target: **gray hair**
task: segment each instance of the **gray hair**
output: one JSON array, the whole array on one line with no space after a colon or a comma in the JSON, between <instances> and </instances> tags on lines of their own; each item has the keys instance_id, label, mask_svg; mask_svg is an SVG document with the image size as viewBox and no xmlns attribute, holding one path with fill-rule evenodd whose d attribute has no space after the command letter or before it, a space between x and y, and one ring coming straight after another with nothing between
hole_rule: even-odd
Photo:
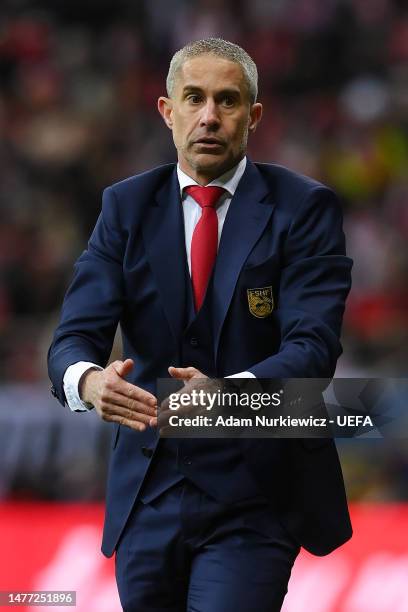
<instances>
[{"instance_id":1,"label":"gray hair","mask_svg":"<svg viewBox=\"0 0 408 612\"><path fill-rule=\"evenodd\" d=\"M255 63L246 51L237 45L219 38L208 38L195 41L189 43L174 54L170 63L169 70L166 81L167 96L171 97L174 91L176 76L178 72L186 60L206 54L211 54L236 63L241 66L248 89L251 104L256 102L258 91L258 75L257 68Z\"/></svg>"}]
</instances>

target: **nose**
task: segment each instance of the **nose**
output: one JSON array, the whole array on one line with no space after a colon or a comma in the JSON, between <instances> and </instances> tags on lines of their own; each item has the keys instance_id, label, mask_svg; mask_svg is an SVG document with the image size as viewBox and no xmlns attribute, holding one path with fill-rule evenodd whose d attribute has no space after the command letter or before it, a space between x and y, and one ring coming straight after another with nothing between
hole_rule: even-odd
<instances>
[{"instance_id":1,"label":"nose","mask_svg":"<svg viewBox=\"0 0 408 612\"><path fill-rule=\"evenodd\" d=\"M219 127L220 123L220 119L217 106L214 101L215 100L208 99L205 105L202 109L202 113L200 119L200 126L215 129Z\"/></svg>"}]
</instances>

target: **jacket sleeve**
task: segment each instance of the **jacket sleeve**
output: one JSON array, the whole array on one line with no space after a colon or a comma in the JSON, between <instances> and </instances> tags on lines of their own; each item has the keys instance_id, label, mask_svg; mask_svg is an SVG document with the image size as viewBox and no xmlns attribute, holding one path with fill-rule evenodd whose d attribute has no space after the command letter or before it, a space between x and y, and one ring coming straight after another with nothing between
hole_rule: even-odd
<instances>
[{"instance_id":1,"label":"jacket sleeve","mask_svg":"<svg viewBox=\"0 0 408 612\"><path fill-rule=\"evenodd\" d=\"M345 302L351 286L351 276L352 260L345 256L345 239L342 227L342 211L336 196L330 189L320 186L309 193L291 223L286 242L279 291L275 313L281 333L281 343L277 353L247 369L258 378L272 378L309 377L324 378L333 376L337 360L341 353L340 335Z\"/></svg>"},{"instance_id":2,"label":"jacket sleeve","mask_svg":"<svg viewBox=\"0 0 408 612\"><path fill-rule=\"evenodd\" d=\"M53 385L52 392L63 405L66 400L63 388L63 376L68 366L79 361L88 361L105 367L110 355L117 326L120 319L123 305L123 282L122 263L126 237L121 231L115 194L112 188L108 188L103 192L102 209L88 244L88 248L81 254L74 267L74 276L65 296L60 320L48 353L48 372Z\"/></svg>"}]
</instances>

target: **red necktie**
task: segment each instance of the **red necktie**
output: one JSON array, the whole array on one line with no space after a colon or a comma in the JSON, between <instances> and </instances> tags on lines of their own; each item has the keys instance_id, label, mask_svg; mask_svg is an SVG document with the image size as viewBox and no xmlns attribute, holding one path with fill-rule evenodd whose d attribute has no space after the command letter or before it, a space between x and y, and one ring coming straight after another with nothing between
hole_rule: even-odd
<instances>
[{"instance_id":1,"label":"red necktie","mask_svg":"<svg viewBox=\"0 0 408 612\"><path fill-rule=\"evenodd\" d=\"M191 245L191 274L196 313L201 308L204 298L210 276L216 259L218 244L218 218L214 206L221 196L225 191L223 188L215 186L203 187L205 186L189 186L184 189L202 208L202 214L194 230Z\"/></svg>"}]
</instances>

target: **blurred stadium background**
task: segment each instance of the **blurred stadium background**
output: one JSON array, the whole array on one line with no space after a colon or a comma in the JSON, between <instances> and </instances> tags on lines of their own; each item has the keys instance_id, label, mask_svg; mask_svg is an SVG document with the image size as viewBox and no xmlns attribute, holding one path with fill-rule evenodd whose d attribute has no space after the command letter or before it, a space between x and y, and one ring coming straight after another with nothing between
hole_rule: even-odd
<instances>
[{"instance_id":1,"label":"blurred stadium background","mask_svg":"<svg viewBox=\"0 0 408 612\"><path fill-rule=\"evenodd\" d=\"M253 160L281 163L331 185L343 199L349 256L355 258L352 289L345 318L342 355L336 375L358 377L406 377L408 356L408 6L404 0L115 0L1 0L0 15L0 590L77 589L79 612L114 612L120 609L113 580L113 565L98 553L110 430L92 414L71 415L50 396L46 370L46 354L75 258L84 249L99 210L102 189L110 183L175 158L171 137L156 111L156 98L162 94L171 53L190 40L216 35L239 43L254 57L260 72L260 97L265 110L262 126L250 143L250 155ZM355 538L326 560L301 555L293 574L285 612L403 612L408 610L408 440L340 440L338 444L354 519ZM113 352L120 355L119 341Z\"/></svg>"}]
</instances>

